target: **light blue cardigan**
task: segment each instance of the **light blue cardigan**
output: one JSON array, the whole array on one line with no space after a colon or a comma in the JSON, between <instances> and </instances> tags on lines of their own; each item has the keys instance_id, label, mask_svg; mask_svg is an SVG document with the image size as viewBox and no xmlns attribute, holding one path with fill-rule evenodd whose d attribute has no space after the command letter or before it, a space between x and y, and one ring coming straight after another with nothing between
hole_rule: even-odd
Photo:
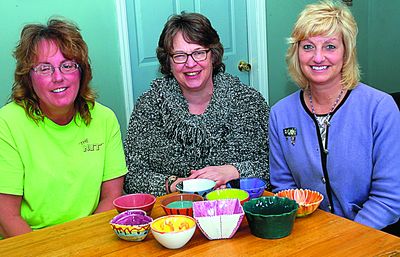
<instances>
[{"instance_id":1,"label":"light blue cardigan","mask_svg":"<svg viewBox=\"0 0 400 257\"><path fill-rule=\"evenodd\" d=\"M321 209L328 211L332 208L332 212L365 225L380 229L397 221L400 215L400 114L392 96L361 83L357 87L346 94L345 98L332 115L327 133L327 146L329 153L324 155L316 122L312 114L306 107L300 90L276 103L271 109L269 125L270 149L270 177L274 192L290 188L307 188L321 192L324 196L324 201L320 204ZM292 138L289 133L297 133Z\"/></svg>"}]
</instances>

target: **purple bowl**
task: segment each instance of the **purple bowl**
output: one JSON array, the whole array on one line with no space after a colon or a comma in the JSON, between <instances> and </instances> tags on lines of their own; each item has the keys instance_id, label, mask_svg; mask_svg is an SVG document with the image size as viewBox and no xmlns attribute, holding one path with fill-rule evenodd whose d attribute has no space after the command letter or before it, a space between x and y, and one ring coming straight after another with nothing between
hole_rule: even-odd
<instances>
[{"instance_id":1,"label":"purple bowl","mask_svg":"<svg viewBox=\"0 0 400 257\"><path fill-rule=\"evenodd\" d=\"M153 220L151 217L147 216L145 211L141 210L127 210L127 211L120 213L113 218L110 222L110 224L115 234L120 238L124 240L131 241L141 241L145 239L148 234L150 230L150 225Z\"/></svg>"},{"instance_id":2,"label":"purple bowl","mask_svg":"<svg viewBox=\"0 0 400 257\"><path fill-rule=\"evenodd\" d=\"M235 179L230 181L226 183L227 188L236 188L244 190L248 192L251 199L259 197L263 195L266 186L266 182L262 179L257 177L243 177L241 178Z\"/></svg>"},{"instance_id":3,"label":"purple bowl","mask_svg":"<svg viewBox=\"0 0 400 257\"><path fill-rule=\"evenodd\" d=\"M117 215L109 222L113 224L124 225L130 225L130 226L147 224L152 222L152 218L146 215L146 212L141 210L128 210Z\"/></svg>"}]
</instances>

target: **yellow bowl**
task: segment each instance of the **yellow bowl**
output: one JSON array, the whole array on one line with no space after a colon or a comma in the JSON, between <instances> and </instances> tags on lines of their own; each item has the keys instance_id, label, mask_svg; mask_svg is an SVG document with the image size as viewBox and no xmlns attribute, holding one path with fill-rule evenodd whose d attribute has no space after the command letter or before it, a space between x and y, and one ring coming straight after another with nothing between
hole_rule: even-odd
<instances>
[{"instance_id":1,"label":"yellow bowl","mask_svg":"<svg viewBox=\"0 0 400 257\"><path fill-rule=\"evenodd\" d=\"M286 197L290 199L294 200L298 203L299 207L299 208L296 215L298 217L303 217L308 215L314 212L319 206L323 199L324 198L322 194L316 191L311 190L307 189L287 189L276 193L277 196L282 197Z\"/></svg>"}]
</instances>

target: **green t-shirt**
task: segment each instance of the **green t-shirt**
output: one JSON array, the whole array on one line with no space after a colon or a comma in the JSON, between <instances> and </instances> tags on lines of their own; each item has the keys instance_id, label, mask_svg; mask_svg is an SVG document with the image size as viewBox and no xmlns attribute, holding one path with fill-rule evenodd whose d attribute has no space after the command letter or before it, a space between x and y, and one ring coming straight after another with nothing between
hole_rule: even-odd
<instances>
[{"instance_id":1,"label":"green t-shirt","mask_svg":"<svg viewBox=\"0 0 400 257\"><path fill-rule=\"evenodd\" d=\"M89 126L85 125L79 115L67 125L61 126L46 118L37 124L27 116L23 108L14 103L10 103L0 109L0 193L22 195L21 215L33 229L37 229L69 221L92 214L97 207L99 201L102 182L124 175L127 171L124 156L119 125L114 113L106 107L97 102L91 112L92 120Z\"/></svg>"}]
</instances>

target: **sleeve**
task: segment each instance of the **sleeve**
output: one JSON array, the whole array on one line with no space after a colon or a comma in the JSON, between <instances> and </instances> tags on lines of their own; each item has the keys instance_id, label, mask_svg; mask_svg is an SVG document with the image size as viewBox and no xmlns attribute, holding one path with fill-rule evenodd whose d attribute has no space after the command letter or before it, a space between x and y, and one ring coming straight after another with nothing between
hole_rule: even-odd
<instances>
[{"instance_id":1,"label":"sleeve","mask_svg":"<svg viewBox=\"0 0 400 257\"><path fill-rule=\"evenodd\" d=\"M24 168L17 146L13 137L12 130L9 126L8 122L2 117L0 117L0 179L0 193L12 194L15 195L23 195Z\"/></svg>"},{"instance_id":2,"label":"sleeve","mask_svg":"<svg viewBox=\"0 0 400 257\"><path fill-rule=\"evenodd\" d=\"M229 137L235 147L231 147L240 153L237 154L239 161L235 161L231 164L237 168L241 177L249 177L254 176L263 178L267 183L266 189L270 190L269 164L268 161L269 150L268 141L268 129L269 107L262 95L253 89L240 93L242 100L236 99L235 103L243 103L233 108L237 110L232 118L232 125L234 133Z\"/></svg>"},{"instance_id":3,"label":"sleeve","mask_svg":"<svg viewBox=\"0 0 400 257\"><path fill-rule=\"evenodd\" d=\"M108 132L107 138L105 158L105 166L104 164L105 169L103 175L103 182L125 175L127 171L122 143L120 128L118 121L114 113L110 110L111 114L107 121L107 134Z\"/></svg>"},{"instance_id":4,"label":"sleeve","mask_svg":"<svg viewBox=\"0 0 400 257\"><path fill-rule=\"evenodd\" d=\"M158 196L166 194L165 183L166 180L170 175L157 169L161 168L152 166L149 158L150 158L152 149L159 146L153 145L157 142L160 141L162 137L161 127L157 125L161 122L158 106L156 93L152 91L147 91L138 101L131 115L127 133L124 143L124 147L128 172L124 184L124 191L127 193L150 193Z\"/></svg>"},{"instance_id":5,"label":"sleeve","mask_svg":"<svg viewBox=\"0 0 400 257\"><path fill-rule=\"evenodd\" d=\"M297 188L296 184L291 173L289 168L285 160L284 153L280 143L279 136L278 116L281 115L272 107L269 123L269 129L270 151L269 157L270 163L270 174L272 190L274 192L276 192L290 188Z\"/></svg>"},{"instance_id":6,"label":"sleeve","mask_svg":"<svg viewBox=\"0 0 400 257\"><path fill-rule=\"evenodd\" d=\"M372 154L373 162L373 171L371 181L371 188L368 200L363 205L361 209L356 216L354 221L379 229L396 222L400 216L400 194L398 189L400 188L400 146L398 138L400 134L400 113L394 102L388 94L377 106L373 116L373 129L374 145Z\"/></svg>"}]
</instances>

